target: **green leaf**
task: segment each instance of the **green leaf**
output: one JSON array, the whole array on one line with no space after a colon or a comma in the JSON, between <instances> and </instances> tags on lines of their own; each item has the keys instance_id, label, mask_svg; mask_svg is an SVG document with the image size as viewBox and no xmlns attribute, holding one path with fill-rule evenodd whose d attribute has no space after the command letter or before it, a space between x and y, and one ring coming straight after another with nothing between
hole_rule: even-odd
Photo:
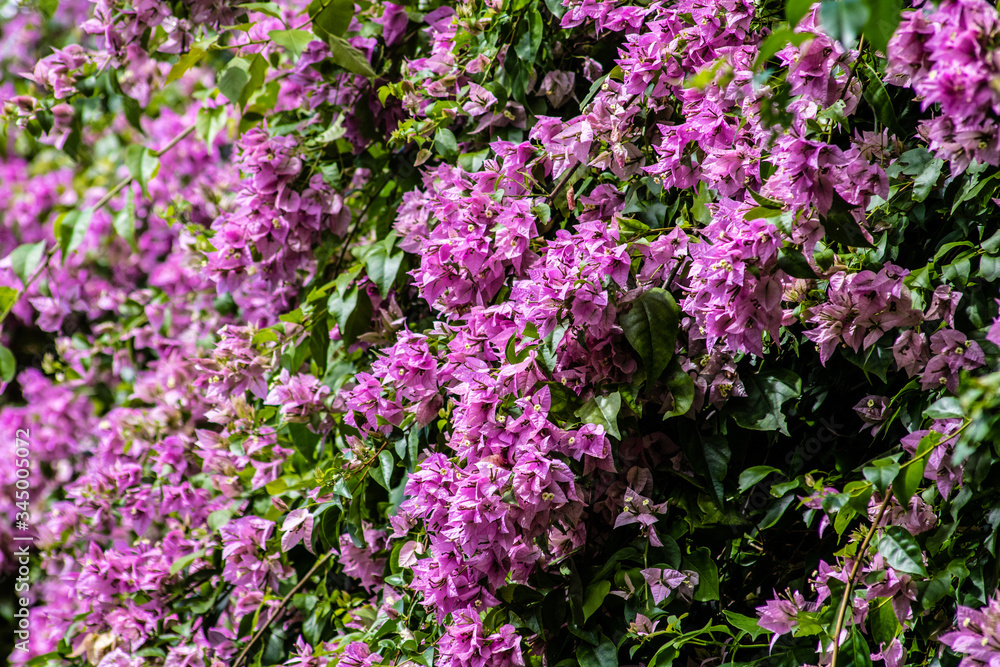
<instances>
[{"instance_id":1,"label":"green leaf","mask_svg":"<svg viewBox=\"0 0 1000 667\"><path fill-rule=\"evenodd\" d=\"M138 144L133 144L126 147L125 154L125 161L131 176L140 187L145 197L149 198L148 183L158 172L160 164L158 158L143 146Z\"/></svg>"},{"instance_id":2,"label":"green leaf","mask_svg":"<svg viewBox=\"0 0 1000 667\"><path fill-rule=\"evenodd\" d=\"M45 241L40 241L33 244L23 244L19 246L11 253L10 258L12 269L21 281L23 285L27 285L28 280L34 275L40 264L45 252Z\"/></svg>"},{"instance_id":3,"label":"green leaf","mask_svg":"<svg viewBox=\"0 0 1000 667\"><path fill-rule=\"evenodd\" d=\"M480 171L489 153L489 149L486 148L479 151L468 153L464 153L459 156L458 163L461 168L465 171L472 173Z\"/></svg>"},{"instance_id":4,"label":"green leaf","mask_svg":"<svg viewBox=\"0 0 1000 667\"><path fill-rule=\"evenodd\" d=\"M740 474L739 481L739 491L742 493L755 485L773 473L780 473L779 469L766 465L764 466L756 466L746 469Z\"/></svg>"},{"instance_id":5,"label":"green leaf","mask_svg":"<svg viewBox=\"0 0 1000 667\"><path fill-rule=\"evenodd\" d=\"M377 462L373 462L373 466L371 469L371 476L378 484L389 491L392 474L395 465L395 461L390 451L384 450L379 453Z\"/></svg>"},{"instance_id":6,"label":"green leaf","mask_svg":"<svg viewBox=\"0 0 1000 667\"><path fill-rule=\"evenodd\" d=\"M699 575L699 583L693 597L697 601L706 602L720 599L718 567L708 547L701 547L686 556L684 568L696 571Z\"/></svg>"},{"instance_id":7,"label":"green leaf","mask_svg":"<svg viewBox=\"0 0 1000 667\"><path fill-rule=\"evenodd\" d=\"M788 0L785 7L785 16L790 26L796 27L807 13L813 4L813 0Z\"/></svg>"},{"instance_id":8,"label":"green leaf","mask_svg":"<svg viewBox=\"0 0 1000 667\"><path fill-rule=\"evenodd\" d=\"M342 37L347 30L354 15L354 0L313 0L308 7L308 14L312 19L315 32L323 37Z\"/></svg>"},{"instance_id":9,"label":"green leaf","mask_svg":"<svg viewBox=\"0 0 1000 667\"><path fill-rule=\"evenodd\" d=\"M813 38L812 34L807 32L799 33L795 33L791 28L783 27L776 30L769 35L761 45L756 59L754 65L754 69L758 70L765 65L774 55L788 44L792 44L798 46L807 40ZM794 26L798 23L790 20L790 24ZM789 6L793 3L789 2Z\"/></svg>"},{"instance_id":10,"label":"green leaf","mask_svg":"<svg viewBox=\"0 0 1000 667\"><path fill-rule=\"evenodd\" d=\"M13 288L5 286L0 286L0 323L4 319L16 302L19 296L19 291Z\"/></svg>"},{"instance_id":11,"label":"green leaf","mask_svg":"<svg viewBox=\"0 0 1000 667\"><path fill-rule=\"evenodd\" d=\"M947 396L936 401L932 404L923 412L923 416L930 419L947 419L960 418L964 417L964 412L958 398Z\"/></svg>"},{"instance_id":12,"label":"green leaf","mask_svg":"<svg viewBox=\"0 0 1000 667\"><path fill-rule=\"evenodd\" d=\"M863 468L863 476L870 482L883 494L896 477L900 470L900 466L896 461L891 458L885 458L873 462L873 465Z\"/></svg>"},{"instance_id":13,"label":"green leaf","mask_svg":"<svg viewBox=\"0 0 1000 667\"><path fill-rule=\"evenodd\" d=\"M41 14L47 19L51 19L57 10L59 5L59 0L39 0L38 7Z\"/></svg>"},{"instance_id":14,"label":"green leaf","mask_svg":"<svg viewBox=\"0 0 1000 667\"><path fill-rule=\"evenodd\" d=\"M690 409L693 404L695 393L694 383L689 374L680 367L679 364L673 363L676 367L669 375L666 383L674 402L673 409L664 414L664 419L671 416L678 416L686 414Z\"/></svg>"},{"instance_id":15,"label":"green leaf","mask_svg":"<svg viewBox=\"0 0 1000 667\"><path fill-rule=\"evenodd\" d=\"M357 49L346 40L337 36L330 36L327 41L331 51L331 61L347 71L373 79L376 75L367 59L362 52Z\"/></svg>"},{"instance_id":16,"label":"green leaf","mask_svg":"<svg viewBox=\"0 0 1000 667\"><path fill-rule=\"evenodd\" d=\"M457 158L458 153L458 149L456 137L452 131L446 128L439 128L435 135L435 146L439 155L449 160Z\"/></svg>"},{"instance_id":17,"label":"green leaf","mask_svg":"<svg viewBox=\"0 0 1000 667\"><path fill-rule=\"evenodd\" d=\"M864 69L866 80L863 90L863 96L875 111L879 121L894 134L900 135L904 131L900 128L894 106L884 86L878 73L869 65L865 62Z\"/></svg>"},{"instance_id":18,"label":"green leaf","mask_svg":"<svg viewBox=\"0 0 1000 667\"><path fill-rule=\"evenodd\" d=\"M582 667L618 667L618 662L617 649L614 643L604 637L597 647L582 643L577 649L576 654L578 664Z\"/></svg>"},{"instance_id":19,"label":"green leaf","mask_svg":"<svg viewBox=\"0 0 1000 667\"><path fill-rule=\"evenodd\" d=\"M898 636L902 628L897 618L891 602L891 598L876 598L874 609L870 612L869 616L873 639L881 646L889 643Z\"/></svg>"},{"instance_id":20,"label":"green leaf","mask_svg":"<svg viewBox=\"0 0 1000 667\"><path fill-rule=\"evenodd\" d=\"M202 40L193 44L188 52L180 56L177 62L172 67L167 77L166 82L168 84L179 79L192 67L198 63L205 54L209 46L217 40L214 38L210 40Z\"/></svg>"},{"instance_id":21,"label":"green leaf","mask_svg":"<svg viewBox=\"0 0 1000 667\"><path fill-rule=\"evenodd\" d=\"M602 426L608 434L619 440L621 436L617 426L617 418L621 405L621 395L617 391L607 396L598 396L591 398L574 414L584 422Z\"/></svg>"},{"instance_id":22,"label":"green leaf","mask_svg":"<svg viewBox=\"0 0 1000 667\"><path fill-rule=\"evenodd\" d=\"M251 77L250 72L250 61L241 57L234 57L222 72L217 83L220 92L232 103L237 105L244 89L250 81Z\"/></svg>"},{"instance_id":23,"label":"green leaf","mask_svg":"<svg viewBox=\"0 0 1000 667\"><path fill-rule=\"evenodd\" d=\"M674 644L669 643L662 646L654 655L647 667L669 667L673 665L675 660L681 655L678 649Z\"/></svg>"},{"instance_id":24,"label":"green leaf","mask_svg":"<svg viewBox=\"0 0 1000 667\"><path fill-rule=\"evenodd\" d=\"M834 189L832 206L825 217L820 216L827 237L846 246L857 247L873 247L864 235L859 225L850 212L854 207L845 200L838 192Z\"/></svg>"},{"instance_id":25,"label":"green leaf","mask_svg":"<svg viewBox=\"0 0 1000 667\"><path fill-rule=\"evenodd\" d=\"M17 366L16 360L13 354L7 347L0 345L0 378L5 382L11 382L14 378L16 374Z\"/></svg>"},{"instance_id":26,"label":"green leaf","mask_svg":"<svg viewBox=\"0 0 1000 667\"><path fill-rule=\"evenodd\" d=\"M816 275L803 253L798 248L786 247L779 250L778 259L777 263L779 268L792 277L806 279L815 279Z\"/></svg>"},{"instance_id":27,"label":"green leaf","mask_svg":"<svg viewBox=\"0 0 1000 667\"><path fill-rule=\"evenodd\" d=\"M297 57L300 56L305 49L315 38L311 31L299 29L292 29L290 30L271 30L268 34L272 41L292 53Z\"/></svg>"},{"instance_id":28,"label":"green leaf","mask_svg":"<svg viewBox=\"0 0 1000 667\"><path fill-rule=\"evenodd\" d=\"M893 492L897 499L904 508L909 507L910 500L916 492L924 477L924 473L927 463L926 457L914 461L903 467L893 481L892 486Z\"/></svg>"},{"instance_id":29,"label":"green leaf","mask_svg":"<svg viewBox=\"0 0 1000 667\"><path fill-rule=\"evenodd\" d=\"M945 161L935 158L930 151L924 148L915 148L904 153L900 156L899 163L902 168L902 173L914 177L914 183L911 198L915 201L920 202L925 200L939 179Z\"/></svg>"},{"instance_id":30,"label":"green leaf","mask_svg":"<svg viewBox=\"0 0 1000 667\"><path fill-rule=\"evenodd\" d=\"M856 627L851 627L849 636L841 647L840 654L840 660L837 664L841 667L871 667L873 663L870 656L871 652L869 647L866 641Z\"/></svg>"},{"instance_id":31,"label":"green leaf","mask_svg":"<svg viewBox=\"0 0 1000 667\"><path fill-rule=\"evenodd\" d=\"M653 382L659 378L674 355L678 329L679 309L672 295L666 290L659 288L653 288L640 295L628 312L621 317L621 324L628 341L639 355L646 370L648 382Z\"/></svg>"},{"instance_id":32,"label":"green leaf","mask_svg":"<svg viewBox=\"0 0 1000 667\"><path fill-rule=\"evenodd\" d=\"M870 16L863 28L862 32L867 41L877 50L887 55L887 43L900 23L902 4L901 0L864 0L870 12Z\"/></svg>"},{"instance_id":33,"label":"green leaf","mask_svg":"<svg viewBox=\"0 0 1000 667\"><path fill-rule=\"evenodd\" d=\"M724 503L724 482L732 454L726 439L717 435L701 435L699 441L698 451L688 452L692 459L692 464L698 472L706 476L710 480L709 492L717 506L721 508Z\"/></svg>"},{"instance_id":34,"label":"green leaf","mask_svg":"<svg viewBox=\"0 0 1000 667\"><path fill-rule=\"evenodd\" d=\"M951 209L951 213L954 214L962 203L975 199L985 186L998 177L1000 177L1000 171L995 173L973 185L974 181L970 181L963 190L960 195L956 197Z\"/></svg>"},{"instance_id":35,"label":"green leaf","mask_svg":"<svg viewBox=\"0 0 1000 667\"><path fill-rule=\"evenodd\" d=\"M280 6L273 2L251 2L243 4L237 6L237 9L248 11L255 11L280 19L282 18Z\"/></svg>"},{"instance_id":36,"label":"green leaf","mask_svg":"<svg viewBox=\"0 0 1000 667\"><path fill-rule=\"evenodd\" d=\"M777 369L760 373L741 376L747 392L746 398L730 398L733 407L731 413L737 424L744 428L756 430L778 431L788 436L786 419L781 410L782 404L801 395L801 379L792 371L785 369Z\"/></svg>"},{"instance_id":37,"label":"green leaf","mask_svg":"<svg viewBox=\"0 0 1000 667\"><path fill-rule=\"evenodd\" d=\"M203 557L205 553L204 549L199 551L189 554L178 559L171 564L169 571L169 575L175 575L199 558Z\"/></svg>"},{"instance_id":38,"label":"green leaf","mask_svg":"<svg viewBox=\"0 0 1000 667\"><path fill-rule=\"evenodd\" d=\"M124 207L113 216L112 223L116 233L128 242L134 252L138 250L135 240L135 201L130 190L126 195L126 202Z\"/></svg>"},{"instance_id":39,"label":"green leaf","mask_svg":"<svg viewBox=\"0 0 1000 667\"><path fill-rule=\"evenodd\" d=\"M234 513L229 509L222 509L211 512L207 518L207 524L210 530L214 532L227 524L231 519Z\"/></svg>"},{"instance_id":40,"label":"green leaf","mask_svg":"<svg viewBox=\"0 0 1000 667\"><path fill-rule=\"evenodd\" d=\"M62 262L65 263L67 256L81 245L89 229L94 212L92 208L87 208L82 211L74 210L67 213L60 228L60 248L62 252Z\"/></svg>"},{"instance_id":41,"label":"green leaf","mask_svg":"<svg viewBox=\"0 0 1000 667\"><path fill-rule=\"evenodd\" d=\"M856 44L858 36L868 22L871 13L867 5L861 0L823 0L820 6L819 14L820 22L825 32L832 38L837 40L847 48L851 48Z\"/></svg>"},{"instance_id":42,"label":"green leaf","mask_svg":"<svg viewBox=\"0 0 1000 667\"><path fill-rule=\"evenodd\" d=\"M388 296L396 278L405 253L399 252L393 255L388 255L385 249L380 247L365 258L367 275L378 288L382 296Z\"/></svg>"},{"instance_id":43,"label":"green leaf","mask_svg":"<svg viewBox=\"0 0 1000 667\"><path fill-rule=\"evenodd\" d=\"M739 629L748 633L751 637L754 641L762 634L772 632L759 626L758 620L729 610L723 610L723 613L730 624Z\"/></svg>"},{"instance_id":44,"label":"green leaf","mask_svg":"<svg viewBox=\"0 0 1000 667\"><path fill-rule=\"evenodd\" d=\"M584 594L583 610L584 620L588 619L601 605L611 589L611 582L607 580L594 583L587 587Z\"/></svg>"},{"instance_id":45,"label":"green leaf","mask_svg":"<svg viewBox=\"0 0 1000 667\"><path fill-rule=\"evenodd\" d=\"M888 565L898 571L927 577L928 573L923 563L922 552L913 536L902 526L890 526L879 540L878 545L878 551L883 557Z\"/></svg>"},{"instance_id":46,"label":"green leaf","mask_svg":"<svg viewBox=\"0 0 1000 667\"><path fill-rule=\"evenodd\" d=\"M515 53L524 61L528 63L534 62L535 57L542 41L543 23L541 16L537 9L533 9L529 12L526 29L518 43L515 47Z\"/></svg>"},{"instance_id":47,"label":"green leaf","mask_svg":"<svg viewBox=\"0 0 1000 667\"><path fill-rule=\"evenodd\" d=\"M196 131L198 135L206 145L212 146L218 133L223 129L228 121L225 106L219 106L214 108L202 107L198 112L195 123L196 127Z\"/></svg>"},{"instance_id":48,"label":"green leaf","mask_svg":"<svg viewBox=\"0 0 1000 667\"><path fill-rule=\"evenodd\" d=\"M245 107L255 92L261 87L265 80L267 70L269 66L267 60L260 53L254 55L250 60L248 69L249 79L245 86L243 87L238 101L241 108Z\"/></svg>"}]
</instances>

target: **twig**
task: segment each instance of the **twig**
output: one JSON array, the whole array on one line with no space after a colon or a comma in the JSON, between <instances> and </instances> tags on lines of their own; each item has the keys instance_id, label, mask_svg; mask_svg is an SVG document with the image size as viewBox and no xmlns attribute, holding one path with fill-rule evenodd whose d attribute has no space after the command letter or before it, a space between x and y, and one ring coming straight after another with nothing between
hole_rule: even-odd
<instances>
[{"instance_id":1,"label":"twig","mask_svg":"<svg viewBox=\"0 0 1000 667\"><path fill-rule=\"evenodd\" d=\"M843 627L847 606L852 594L854 582L860 570L861 564L868 546L876 530L879 525L892 498L892 489L890 484L885 491L885 496L878 513L859 548L847 582L846 588L838 610L833 636L833 647L830 667L836 667L839 653L839 636Z\"/></svg>"},{"instance_id":2,"label":"twig","mask_svg":"<svg viewBox=\"0 0 1000 667\"><path fill-rule=\"evenodd\" d=\"M256 642L270 626L273 621L277 619L283 609L289 601L311 577L319 567L338 552L332 550L319 559L301 580L283 597L278 606L263 625L251 638L247 645L243 648L233 664L233 667L238 667ZM351 493L352 497L356 494L370 470L372 463L378 459L379 455L388 444L387 440L382 445L368 461L364 463L364 467L357 483Z\"/></svg>"},{"instance_id":3,"label":"twig","mask_svg":"<svg viewBox=\"0 0 1000 667\"><path fill-rule=\"evenodd\" d=\"M330 551L318 560L302 579L283 597L278 606L259 630L253 635L248 643L242 650L233 664L233 667L239 667L251 648L267 629L273 620L277 618L282 610L290 600L302 587L320 567L334 555L335 551Z\"/></svg>"},{"instance_id":4,"label":"twig","mask_svg":"<svg viewBox=\"0 0 1000 667\"><path fill-rule=\"evenodd\" d=\"M348 235L345 240L341 253L334 267L333 272L334 276L338 275L339 271L348 251L354 236L355 236L373 204L378 199L388 180L389 176L385 175L381 180L371 199L359 215L357 220L349 231Z\"/></svg>"}]
</instances>

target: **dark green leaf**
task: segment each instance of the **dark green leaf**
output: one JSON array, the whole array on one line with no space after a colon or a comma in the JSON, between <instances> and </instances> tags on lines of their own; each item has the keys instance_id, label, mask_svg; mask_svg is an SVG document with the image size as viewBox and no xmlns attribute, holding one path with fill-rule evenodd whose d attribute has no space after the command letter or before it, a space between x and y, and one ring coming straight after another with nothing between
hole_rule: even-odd
<instances>
[{"instance_id":1,"label":"dark green leaf","mask_svg":"<svg viewBox=\"0 0 1000 667\"><path fill-rule=\"evenodd\" d=\"M806 279L816 279L816 274L803 254L800 249L789 247L779 249L778 260L778 267L791 277Z\"/></svg>"},{"instance_id":2,"label":"dark green leaf","mask_svg":"<svg viewBox=\"0 0 1000 667\"><path fill-rule=\"evenodd\" d=\"M924 471L927 463L926 457L919 460L916 460L902 468L892 483L893 492L897 499L903 507L909 507L910 500L923 480Z\"/></svg>"},{"instance_id":3,"label":"dark green leaf","mask_svg":"<svg viewBox=\"0 0 1000 667\"><path fill-rule=\"evenodd\" d=\"M362 52L357 49L346 40L340 37L334 36L327 39L331 52L331 58L332 62L350 72L373 79L376 75L369 62Z\"/></svg>"},{"instance_id":4,"label":"dark green leaf","mask_svg":"<svg viewBox=\"0 0 1000 667\"><path fill-rule=\"evenodd\" d=\"M845 200L838 192L834 189L832 205L826 216L821 218L827 237L846 246L859 247L873 247L864 235L858 223L851 214L854 207Z\"/></svg>"},{"instance_id":5,"label":"dark green leaf","mask_svg":"<svg viewBox=\"0 0 1000 667\"><path fill-rule=\"evenodd\" d=\"M9 382L13 380L15 376L17 368L16 360L13 354L7 347L0 345L0 378L5 382Z\"/></svg>"},{"instance_id":6,"label":"dark green leaf","mask_svg":"<svg viewBox=\"0 0 1000 667\"><path fill-rule=\"evenodd\" d=\"M541 44L543 28L543 24L541 16L537 9L532 9L528 14L528 20L526 28L521 38L515 47L515 52L519 58L530 63L534 61L537 52Z\"/></svg>"},{"instance_id":7,"label":"dark green leaf","mask_svg":"<svg viewBox=\"0 0 1000 667\"><path fill-rule=\"evenodd\" d=\"M878 551L884 558L887 564L898 571L927 577L928 573L923 563L922 552L913 536L902 526L890 526L879 540L878 545Z\"/></svg>"},{"instance_id":8,"label":"dark green leaf","mask_svg":"<svg viewBox=\"0 0 1000 667\"><path fill-rule=\"evenodd\" d=\"M851 627L849 631L849 636L840 648L840 660L837 664L842 667L871 667L873 663L870 656L871 652L867 642L856 627Z\"/></svg>"},{"instance_id":9,"label":"dark green leaf","mask_svg":"<svg viewBox=\"0 0 1000 667\"><path fill-rule=\"evenodd\" d=\"M584 600L582 605L584 620L588 619L601 605L611 589L611 582L607 580L594 583L587 587L584 594Z\"/></svg>"},{"instance_id":10,"label":"dark green leaf","mask_svg":"<svg viewBox=\"0 0 1000 667\"><path fill-rule=\"evenodd\" d=\"M247 82L242 89L238 100L241 107L245 107L253 95L263 84L265 80L267 70L269 66L267 60L259 53L253 56L249 61L248 72L249 77Z\"/></svg>"},{"instance_id":11,"label":"dark green leaf","mask_svg":"<svg viewBox=\"0 0 1000 667\"><path fill-rule=\"evenodd\" d=\"M903 132L899 125L894 106L888 95L879 75L867 62L864 67L866 81L863 90L864 97L875 111L879 121L892 133L899 135ZM925 193L923 198L927 198Z\"/></svg>"},{"instance_id":12,"label":"dark green leaf","mask_svg":"<svg viewBox=\"0 0 1000 667\"><path fill-rule=\"evenodd\" d=\"M894 460L890 458L885 458L873 462L873 465L863 468L863 476L870 482L883 494L896 477L900 470L900 465Z\"/></svg>"},{"instance_id":13,"label":"dark green leaf","mask_svg":"<svg viewBox=\"0 0 1000 667\"><path fill-rule=\"evenodd\" d=\"M900 157L899 162L902 167L902 173L914 177L914 183L912 197L914 201L920 202L925 200L939 179L941 171L945 161L938 159L928 150L924 148L916 148L903 153Z\"/></svg>"},{"instance_id":14,"label":"dark green leaf","mask_svg":"<svg viewBox=\"0 0 1000 667\"><path fill-rule=\"evenodd\" d=\"M823 0L820 6L819 16L821 25L826 33L832 38L839 41L846 47L851 48L856 44L857 38L869 20L870 11L867 5L861 0Z\"/></svg>"},{"instance_id":15,"label":"dark green leaf","mask_svg":"<svg viewBox=\"0 0 1000 667\"><path fill-rule=\"evenodd\" d=\"M608 434L620 441L621 437L617 424L617 416L620 410L621 402L621 395L617 391L607 396L596 396L585 403L575 414L579 418L584 422L603 426Z\"/></svg>"},{"instance_id":16,"label":"dark green leaf","mask_svg":"<svg viewBox=\"0 0 1000 667\"><path fill-rule=\"evenodd\" d=\"M354 15L354 0L313 0L308 7L308 12L313 21L313 27L321 37L342 37L347 30Z\"/></svg>"},{"instance_id":17,"label":"dark green leaf","mask_svg":"<svg viewBox=\"0 0 1000 667\"><path fill-rule=\"evenodd\" d=\"M580 667L618 667L617 649L614 643L605 638L599 645L595 647L586 644L582 644L577 648L576 655Z\"/></svg>"},{"instance_id":18,"label":"dark green leaf","mask_svg":"<svg viewBox=\"0 0 1000 667\"><path fill-rule=\"evenodd\" d=\"M696 571L699 575L699 583L693 597L697 601L707 602L720 599L718 567L708 547L701 547L691 552L686 558L684 568Z\"/></svg>"},{"instance_id":19,"label":"dark green leaf","mask_svg":"<svg viewBox=\"0 0 1000 667\"><path fill-rule=\"evenodd\" d=\"M664 418L671 416L678 416L686 414L690 409L693 404L695 396L695 388L694 383L689 374L674 362L675 367L669 375L666 383L674 402L673 407L670 411L664 414Z\"/></svg>"},{"instance_id":20,"label":"dark green leaf","mask_svg":"<svg viewBox=\"0 0 1000 667\"><path fill-rule=\"evenodd\" d=\"M396 279L399 269L405 254L401 252L389 256L384 248L379 248L365 257L366 270L369 277L375 284L382 295L387 297Z\"/></svg>"},{"instance_id":21,"label":"dark green leaf","mask_svg":"<svg viewBox=\"0 0 1000 667\"><path fill-rule=\"evenodd\" d=\"M873 639L880 645L886 645L896 638L902 629L894 611L891 598L876 598L875 606L871 611L869 616Z\"/></svg>"},{"instance_id":22,"label":"dark green leaf","mask_svg":"<svg viewBox=\"0 0 1000 667\"><path fill-rule=\"evenodd\" d=\"M64 264L67 256L81 245L89 229L94 212L92 208L87 208L82 211L74 210L67 213L60 228L60 247L62 251L62 260Z\"/></svg>"},{"instance_id":23,"label":"dark green leaf","mask_svg":"<svg viewBox=\"0 0 1000 667\"><path fill-rule=\"evenodd\" d=\"M733 407L731 413L737 423L744 428L770 431L777 430L787 435L787 427L786 420L781 408L784 403L799 396L801 392L801 379L792 371L785 369L776 369L755 374L751 373L741 377L747 392L746 398L730 398Z\"/></svg>"},{"instance_id":24,"label":"dark green leaf","mask_svg":"<svg viewBox=\"0 0 1000 667\"><path fill-rule=\"evenodd\" d=\"M743 471L739 477L739 491L742 493L755 485L773 473L780 473L780 470L771 466L754 466Z\"/></svg>"},{"instance_id":25,"label":"dark green leaf","mask_svg":"<svg viewBox=\"0 0 1000 667\"><path fill-rule=\"evenodd\" d=\"M895 31L900 21L902 5L901 0L864 0L870 12L870 16L862 30L864 38L878 51L886 55L888 41Z\"/></svg>"},{"instance_id":26,"label":"dark green leaf","mask_svg":"<svg viewBox=\"0 0 1000 667\"><path fill-rule=\"evenodd\" d=\"M639 355L647 372L647 377L650 382L657 380L669 363L675 351L679 318L679 309L672 295L664 289L654 288L643 293L633 304L631 310L621 317L621 324L627 339Z\"/></svg>"},{"instance_id":27,"label":"dark green leaf","mask_svg":"<svg viewBox=\"0 0 1000 667\"><path fill-rule=\"evenodd\" d=\"M790 26L796 27L804 16L808 13L813 4L813 0L787 0L785 8L785 16Z\"/></svg>"},{"instance_id":28,"label":"dark green leaf","mask_svg":"<svg viewBox=\"0 0 1000 667\"><path fill-rule=\"evenodd\" d=\"M389 451L384 450L379 453L378 460L372 463L371 472L371 476L379 485L388 490L390 487L391 478L395 463L393 456Z\"/></svg>"}]
</instances>

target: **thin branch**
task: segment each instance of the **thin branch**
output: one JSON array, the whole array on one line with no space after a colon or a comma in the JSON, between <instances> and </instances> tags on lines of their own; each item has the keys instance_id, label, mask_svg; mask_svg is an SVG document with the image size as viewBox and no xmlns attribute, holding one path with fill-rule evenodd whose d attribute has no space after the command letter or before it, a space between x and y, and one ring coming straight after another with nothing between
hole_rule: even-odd
<instances>
[{"instance_id":1,"label":"thin branch","mask_svg":"<svg viewBox=\"0 0 1000 667\"><path fill-rule=\"evenodd\" d=\"M892 490L891 485L885 491L885 498L880 507L877 515L859 548L847 582L846 588L838 610L833 636L833 645L831 663L830 667L836 667L839 653L839 636L843 628L847 606L852 596L853 586L860 569L867 548L876 530L879 525L892 498Z\"/></svg>"},{"instance_id":2,"label":"thin branch","mask_svg":"<svg viewBox=\"0 0 1000 667\"><path fill-rule=\"evenodd\" d=\"M290 600L304 585L318 569L318 568L338 552L331 550L317 561L302 579L283 597L278 606L259 630L252 635L251 639L236 658L233 667L239 667L249 652L251 648L277 618ZM365 464L357 484L351 494L352 496L357 492L371 468L371 464L378 459L379 454L384 450L388 443L387 440Z\"/></svg>"},{"instance_id":3,"label":"thin branch","mask_svg":"<svg viewBox=\"0 0 1000 667\"><path fill-rule=\"evenodd\" d=\"M233 667L238 667L242 662L252 647L270 626L271 622L278 617L280 613L290 600L315 573L318 569L334 555L335 551L330 551L318 560L302 579L283 597L278 606L259 630L253 635L248 643L242 650L233 664Z\"/></svg>"}]
</instances>

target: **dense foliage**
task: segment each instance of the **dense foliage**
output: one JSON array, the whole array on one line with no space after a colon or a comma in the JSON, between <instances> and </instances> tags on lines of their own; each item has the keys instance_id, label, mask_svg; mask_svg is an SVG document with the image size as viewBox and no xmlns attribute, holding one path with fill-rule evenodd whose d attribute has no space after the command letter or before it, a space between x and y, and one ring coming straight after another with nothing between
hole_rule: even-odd
<instances>
[{"instance_id":1,"label":"dense foliage","mask_svg":"<svg viewBox=\"0 0 1000 667\"><path fill-rule=\"evenodd\" d=\"M2 652L12 664L145 667L438 665L442 667L674 665L1000 665L1000 358L1000 14L985 0L822 0L479 0L401 4L377 0L41 0L0 6L4 140L0 142L1 506ZM28 535L30 576L17 580Z\"/></svg>"}]
</instances>

